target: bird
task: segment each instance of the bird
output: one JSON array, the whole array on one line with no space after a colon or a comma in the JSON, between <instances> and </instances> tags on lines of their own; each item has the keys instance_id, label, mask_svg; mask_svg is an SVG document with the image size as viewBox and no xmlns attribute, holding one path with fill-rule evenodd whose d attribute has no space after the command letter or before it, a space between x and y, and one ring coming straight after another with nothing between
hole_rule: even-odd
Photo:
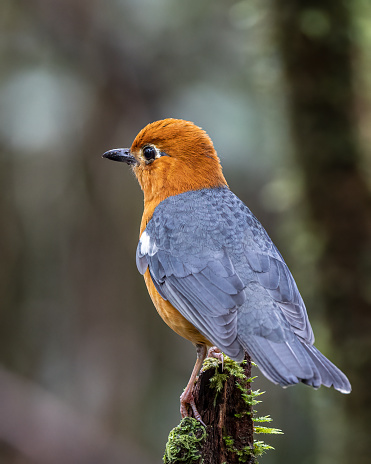
<instances>
[{"instance_id":1,"label":"bird","mask_svg":"<svg viewBox=\"0 0 371 464\"><path fill-rule=\"evenodd\" d=\"M334 388L343 393L350 393L351 385L345 374L323 355L314 345L314 336L303 300L293 277L282 256L259 221L250 210L230 189L223 174L220 161L211 139L202 128L189 121L169 118L149 123L136 136L130 148L116 148L103 153L103 158L126 163L131 167L144 194L144 206L136 255L137 268L143 276L152 302L165 323L178 334L193 343L196 347L197 359L188 383L180 398L180 411L183 418L190 415L189 406L195 418L203 423L195 403L192 389L208 350L210 354L220 359L225 355L238 362L242 361L246 352L270 381L285 387L301 382L317 389L322 385Z\"/></svg>"}]
</instances>

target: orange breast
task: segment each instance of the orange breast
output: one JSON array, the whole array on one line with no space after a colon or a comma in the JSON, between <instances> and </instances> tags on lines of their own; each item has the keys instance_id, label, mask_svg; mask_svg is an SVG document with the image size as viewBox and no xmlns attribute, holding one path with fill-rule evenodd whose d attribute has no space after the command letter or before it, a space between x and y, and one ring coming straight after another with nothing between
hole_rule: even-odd
<instances>
[{"instance_id":1,"label":"orange breast","mask_svg":"<svg viewBox=\"0 0 371 464\"><path fill-rule=\"evenodd\" d=\"M191 323L184 318L172 304L162 298L155 287L152 280L148 268L144 276L149 294L159 314L167 325L179 335L195 344L204 344L210 346L212 345Z\"/></svg>"}]
</instances>

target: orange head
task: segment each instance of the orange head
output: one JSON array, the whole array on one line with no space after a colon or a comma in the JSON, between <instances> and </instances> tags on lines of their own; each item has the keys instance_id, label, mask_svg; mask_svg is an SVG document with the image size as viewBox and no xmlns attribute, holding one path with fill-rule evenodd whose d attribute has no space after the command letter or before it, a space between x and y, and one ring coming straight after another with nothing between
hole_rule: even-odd
<instances>
[{"instance_id":1,"label":"orange head","mask_svg":"<svg viewBox=\"0 0 371 464\"><path fill-rule=\"evenodd\" d=\"M169 118L151 123L139 132L130 149L116 149L106 152L103 156L107 158L119 161L123 161L132 166L134 172L144 193L145 203L153 202L157 204L168 197L191 190L227 186L219 160L211 140L204 130L190 122L178 119Z\"/></svg>"}]
</instances>

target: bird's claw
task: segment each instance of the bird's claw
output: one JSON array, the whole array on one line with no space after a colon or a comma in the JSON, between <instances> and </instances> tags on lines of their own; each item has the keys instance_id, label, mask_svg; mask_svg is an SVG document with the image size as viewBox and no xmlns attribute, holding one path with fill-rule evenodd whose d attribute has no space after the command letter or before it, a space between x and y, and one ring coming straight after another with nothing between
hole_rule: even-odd
<instances>
[{"instance_id":1,"label":"bird's claw","mask_svg":"<svg viewBox=\"0 0 371 464\"><path fill-rule=\"evenodd\" d=\"M189 416L187 404L191 407L193 414L194 418L198 421L204 426L206 427L206 425L202 420L201 416L197 409L194 399L193 393L190 391L186 392L186 390L180 397L180 411L182 418L188 417Z\"/></svg>"},{"instance_id":2,"label":"bird's claw","mask_svg":"<svg viewBox=\"0 0 371 464\"><path fill-rule=\"evenodd\" d=\"M220 361L221 361L222 367L222 372L224 369L224 356L220 349L218 347L214 346L208 350L208 357L216 358L217 359Z\"/></svg>"}]
</instances>

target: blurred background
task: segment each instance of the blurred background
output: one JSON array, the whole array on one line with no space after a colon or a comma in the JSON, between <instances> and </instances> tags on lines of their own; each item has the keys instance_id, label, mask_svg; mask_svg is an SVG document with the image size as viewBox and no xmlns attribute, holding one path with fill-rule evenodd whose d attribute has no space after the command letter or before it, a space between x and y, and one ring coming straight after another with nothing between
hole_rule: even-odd
<instances>
[{"instance_id":1,"label":"blurred background","mask_svg":"<svg viewBox=\"0 0 371 464\"><path fill-rule=\"evenodd\" d=\"M265 464L370 462L368 421L371 411L371 199L370 195L371 3L367 0L201 0L79 0L1 0L0 21L0 464L160 463L169 431L179 422L179 396L187 382L195 359L194 347L167 328L154 309L134 262L142 207L142 193L128 167L100 159L107 149L130 146L137 132L149 122L166 117L184 118L202 126L213 139L231 189L249 206L271 235L292 271L305 300L316 337L316 346L348 374L354 390L348 397L330 389L313 390L301 385L284 390L259 376L253 387L266 391L258 413L270 415L286 435L266 439L277 449L259 459Z\"/></svg>"}]
</instances>

